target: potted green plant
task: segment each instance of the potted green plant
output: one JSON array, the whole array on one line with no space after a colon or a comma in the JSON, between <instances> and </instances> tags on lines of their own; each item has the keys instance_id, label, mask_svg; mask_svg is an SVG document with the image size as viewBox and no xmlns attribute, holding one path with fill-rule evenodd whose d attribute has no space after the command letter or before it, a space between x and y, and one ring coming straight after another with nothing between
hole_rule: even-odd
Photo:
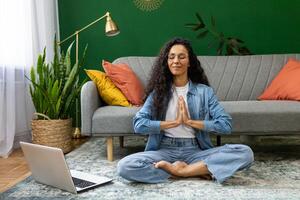
<instances>
[{"instance_id":1,"label":"potted green plant","mask_svg":"<svg viewBox=\"0 0 300 200\"><path fill-rule=\"evenodd\" d=\"M61 148L65 154L70 151L72 146L71 145L72 121L71 116L74 109L76 99L79 97L81 88L85 81L80 82L79 78L79 74L85 55L87 47L85 48L81 62L72 65L71 60L71 51L73 42L68 48L65 54L63 52L59 54L58 49L58 45L55 39L54 44L54 56L53 60L50 64L45 62L46 55L45 48L42 54L39 55L36 66L31 66L30 77L31 78L25 77L31 81L30 90L31 97L36 110L37 119L32 120L32 139L34 143Z\"/></svg>"}]
</instances>

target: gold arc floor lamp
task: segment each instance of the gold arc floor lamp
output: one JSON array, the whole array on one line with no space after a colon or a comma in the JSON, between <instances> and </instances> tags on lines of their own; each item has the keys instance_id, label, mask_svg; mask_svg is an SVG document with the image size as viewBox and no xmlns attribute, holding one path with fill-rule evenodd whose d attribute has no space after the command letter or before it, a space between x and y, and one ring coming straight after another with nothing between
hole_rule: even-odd
<instances>
[{"instance_id":1,"label":"gold arc floor lamp","mask_svg":"<svg viewBox=\"0 0 300 200\"><path fill-rule=\"evenodd\" d=\"M106 14L92 22L84 27L74 32L74 33L58 43L58 45L60 45L71 38L75 36L76 38L76 63L80 62L79 61L78 55L78 51L79 33L93 25L103 19L106 18L105 32L106 36L114 36L120 33L120 32L117 26L113 20L112 19L109 12L106 12ZM76 126L75 131L73 134L73 138L80 138L81 136L80 130L78 126L78 98L76 98Z\"/></svg>"}]
</instances>

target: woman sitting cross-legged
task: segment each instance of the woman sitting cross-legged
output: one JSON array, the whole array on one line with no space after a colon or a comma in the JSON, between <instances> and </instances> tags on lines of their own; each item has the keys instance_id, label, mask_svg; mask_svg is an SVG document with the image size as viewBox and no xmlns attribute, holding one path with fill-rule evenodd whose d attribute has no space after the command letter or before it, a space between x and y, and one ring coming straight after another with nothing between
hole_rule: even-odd
<instances>
[{"instance_id":1,"label":"woman sitting cross-legged","mask_svg":"<svg viewBox=\"0 0 300 200\"><path fill-rule=\"evenodd\" d=\"M221 183L230 177L237 171L250 167L254 160L252 151L248 146L240 144L229 144L218 147L213 147L209 135L210 133L227 134L231 133L231 117L227 114L219 103L212 89L209 85L207 78L202 67L189 42L180 38L175 38L168 42L162 49L155 63L146 92L146 99L143 106L133 119L135 133L140 134L149 135L147 144L144 152L136 153L128 156L119 161L117 170L119 175L128 180L132 181L148 183L157 183L165 181L172 176L181 177L199 177L205 179L212 179Z\"/></svg>"}]
</instances>

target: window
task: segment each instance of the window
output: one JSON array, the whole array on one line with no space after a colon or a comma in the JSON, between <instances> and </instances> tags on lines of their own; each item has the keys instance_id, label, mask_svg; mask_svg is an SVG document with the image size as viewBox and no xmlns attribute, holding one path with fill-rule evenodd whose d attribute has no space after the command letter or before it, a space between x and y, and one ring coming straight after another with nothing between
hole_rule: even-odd
<instances>
[{"instance_id":1,"label":"window","mask_svg":"<svg viewBox=\"0 0 300 200\"><path fill-rule=\"evenodd\" d=\"M32 55L32 39L31 16L31 1L27 0L0 0L0 25L1 29L0 34L0 67L17 68L21 67L22 68L26 67L30 67L32 58L30 55Z\"/></svg>"}]
</instances>

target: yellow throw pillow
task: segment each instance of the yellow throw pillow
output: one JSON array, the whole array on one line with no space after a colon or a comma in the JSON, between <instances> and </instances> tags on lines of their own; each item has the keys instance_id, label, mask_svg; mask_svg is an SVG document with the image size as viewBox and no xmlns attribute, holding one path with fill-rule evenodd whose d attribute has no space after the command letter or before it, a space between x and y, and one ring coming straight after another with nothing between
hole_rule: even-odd
<instances>
[{"instance_id":1,"label":"yellow throw pillow","mask_svg":"<svg viewBox=\"0 0 300 200\"><path fill-rule=\"evenodd\" d=\"M106 74L100 71L96 70L85 70L86 73L89 77L96 85L98 89L98 91L101 97L107 104L112 105L127 106L131 106L131 105L123 94L113 83L108 77Z\"/></svg>"}]
</instances>

